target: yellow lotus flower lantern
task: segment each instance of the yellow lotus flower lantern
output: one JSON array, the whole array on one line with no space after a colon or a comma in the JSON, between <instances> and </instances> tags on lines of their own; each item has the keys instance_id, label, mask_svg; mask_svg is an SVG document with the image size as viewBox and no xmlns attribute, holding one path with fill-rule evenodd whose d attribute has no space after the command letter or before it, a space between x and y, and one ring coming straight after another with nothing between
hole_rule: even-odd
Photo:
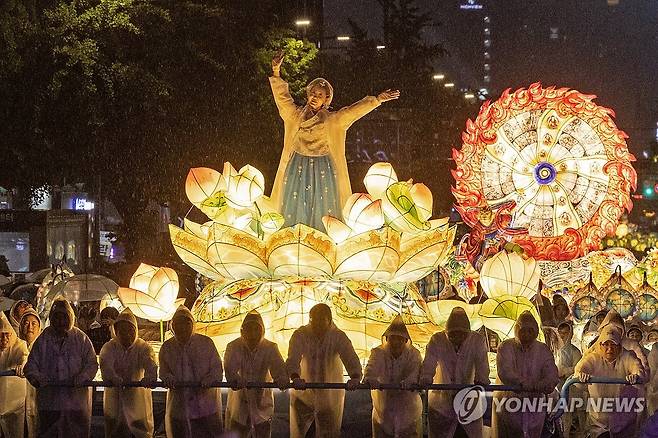
<instances>
[{"instance_id":1,"label":"yellow lotus flower lantern","mask_svg":"<svg viewBox=\"0 0 658 438\"><path fill-rule=\"evenodd\" d=\"M231 207L238 209L246 209L251 208L256 201L264 194L264 178L261 172L249 165L245 165L238 172L229 162L225 162L222 177L226 190L226 199Z\"/></svg>"},{"instance_id":2,"label":"yellow lotus flower lantern","mask_svg":"<svg viewBox=\"0 0 658 438\"><path fill-rule=\"evenodd\" d=\"M224 197L223 193L226 189L225 181L221 178L221 174L213 169L200 167L202 168L192 168L188 173L185 184L185 188L186 194L191 203L201 210L211 219L215 218L222 214L226 209L227 203Z\"/></svg>"},{"instance_id":3,"label":"yellow lotus flower lantern","mask_svg":"<svg viewBox=\"0 0 658 438\"><path fill-rule=\"evenodd\" d=\"M498 253L491 258L485 261L480 272L480 283L484 291L489 298L493 298L501 296L520 296L531 299L537 294L540 276L540 269L534 258L524 258L516 252L509 253L503 250Z\"/></svg>"},{"instance_id":4,"label":"yellow lotus flower lantern","mask_svg":"<svg viewBox=\"0 0 658 438\"><path fill-rule=\"evenodd\" d=\"M171 319L178 306L184 303L184 299L177 299L179 288L178 276L173 269L165 267L155 267L142 262L131 278L129 287L119 287L118 292L119 298L125 307L129 307L135 316L155 322L167 321Z\"/></svg>"}]
</instances>

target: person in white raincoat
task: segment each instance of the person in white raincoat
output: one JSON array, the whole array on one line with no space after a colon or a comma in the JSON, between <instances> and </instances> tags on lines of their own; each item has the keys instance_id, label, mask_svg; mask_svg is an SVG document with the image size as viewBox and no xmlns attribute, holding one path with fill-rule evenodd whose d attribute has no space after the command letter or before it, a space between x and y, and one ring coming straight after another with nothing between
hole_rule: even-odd
<instances>
[{"instance_id":1,"label":"person in white raincoat","mask_svg":"<svg viewBox=\"0 0 658 438\"><path fill-rule=\"evenodd\" d=\"M582 357L580 350L572 343L573 333L573 325L569 320L558 324L558 332L563 344L558 353L556 363L560 380L558 387L561 388L567 379L573 375L575 366ZM584 436L587 418L585 407L584 406L573 412L568 408L561 417L564 431L563 434L564 438L569 438L574 415L578 417L578 429L575 436ZM586 399L587 393L583 390L572 385L570 388L569 400L576 398Z\"/></svg>"},{"instance_id":2,"label":"person in white raincoat","mask_svg":"<svg viewBox=\"0 0 658 438\"><path fill-rule=\"evenodd\" d=\"M74 326L75 320L73 310L68 302L59 298L52 305L49 318L50 324L34 342L25 367L25 374L30 383L37 388L37 403L39 422L39 436L68 438L77 437L88 437L90 433L90 422L92 402L92 392L90 387L81 386L71 387L57 387L49 385L60 383L80 385L94 378L98 369L97 359L91 342L85 333Z\"/></svg>"},{"instance_id":3,"label":"person in white raincoat","mask_svg":"<svg viewBox=\"0 0 658 438\"><path fill-rule=\"evenodd\" d=\"M105 423L105 438L131 437L144 438L153 437L154 427L151 388L120 388L123 383L140 381L147 385L155 383L157 379L157 366L153 349L146 341L137 337L138 331L136 318L130 309L127 308L119 314L114 323L115 337L103 345L100 351L99 362L101 373L103 380L111 382L116 387L106 387L104 393L104 403L103 407Z\"/></svg>"},{"instance_id":4,"label":"person in white raincoat","mask_svg":"<svg viewBox=\"0 0 658 438\"><path fill-rule=\"evenodd\" d=\"M635 354L623 348L622 343L622 332L617 325L608 325L601 330L597 343L596 349L584 355L575 368L575 374L581 382L588 382L592 376L625 379L630 385L592 384L588 386L589 396L592 402L608 398L618 403L624 399L634 399L640 394L637 387L631 385L640 384L647 382L647 372ZM590 426L589 424L590 436L594 438L608 433L611 438L620 437L630 438L635 435L637 413L632 409L627 412L615 408L615 413L603 412L605 409L598 409L599 404L593 403L589 412ZM605 403L600 403L600 407L605 407Z\"/></svg>"},{"instance_id":5,"label":"person in white raincoat","mask_svg":"<svg viewBox=\"0 0 658 438\"><path fill-rule=\"evenodd\" d=\"M608 312L598 328L598 332L601 333L604 328L609 325L613 325L619 328L622 334L622 347L634 353L641 362L643 367L649 372L649 365L647 357L638 343L638 342L626 336L626 327L623 319L618 312L613 309ZM596 350L599 343L598 340L594 340L592 344L585 352L583 356Z\"/></svg>"},{"instance_id":6,"label":"person in white raincoat","mask_svg":"<svg viewBox=\"0 0 658 438\"><path fill-rule=\"evenodd\" d=\"M383 335L384 341L381 345L371 350L367 365L364 372L364 383L368 383L373 389L371 393L373 407L372 416L372 434L373 438L398 437L422 437L422 403L419 392L404 390L378 390L379 385L392 383L405 385L418 383L422 359L419 350L412 345L410 336L402 318L398 315L391 323Z\"/></svg>"},{"instance_id":7,"label":"person in white raincoat","mask_svg":"<svg viewBox=\"0 0 658 438\"><path fill-rule=\"evenodd\" d=\"M310 323L294 331L289 342L288 358L286 363L288 372L296 390L291 391L290 400L290 437L295 438L303 438L314 422L316 437L340 437L344 402L344 390L303 389L306 381L315 382L343 383L343 364L350 378L347 384L347 389L355 389L361 380L362 374L360 361L347 335L332 323L331 310L327 305L322 303L314 306L309 313Z\"/></svg>"},{"instance_id":8,"label":"person in white raincoat","mask_svg":"<svg viewBox=\"0 0 658 438\"><path fill-rule=\"evenodd\" d=\"M29 350L31 350L34 342L41 333L41 320L38 314L35 310L30 308L22 316L19 324L20 330L19 337L25 341ZM33 438L37 436L37 418L38 420L36 401L36 389L28 382L26 382L25 414L26 418L27 432L26 434L28 438Z\"/></svg>"},{"instance_id":9,"label":"person in white raincoat","mask_svg":"<svg viewBox=\"0 0 658 438\"><path fill-rule=\"evenodd\" d=\"M333 97L333 88L326 79L316 78L307 85L307 103L303 106L297 106L289 92L288 85L280 76L280 70L283 59L283 52L279 52L272 61L272 75L269 79L276 106L283 121L285 130L283 150L272 190L272 199L284 217L286 226L290 226L300 222L320 230L323 230L321 220L324 215L330 215L340 219L342 208L351 194L351 188L345 153L345 139L348 128L356 121L385 102L399 97L399 91L387 90L376 96L368 96L349 106L336 111L327 111Z\"/></svg>"},{"instance_id":10,"label":"person in white raincoat","mask_svg":"<svg viewBox=\"0 0 658 438\"><path fill-rule=\"evenodd\" d=\"M274 395L272 389L245 389L246 382L276 382L281 388L289 383L284 361L276 343L264 339L265 328L262 318L258 312L252 311L245 316L241 328L241 336L228 344L224 357L226 380L236 387L228 392L226 415L226 430L238 433L240 437L267 438L271 436L271 424L274 411Z\"/></svg>"},{"instance_id":11,"label":"person in white raincoat","mask_svg":"<svg viewBox=\"0 0 658 438\"><path fill-rule=\"evenodd\" d=\"M658 341L652 345L651 351L648 356L649 371L650 371L649 383L647 386L647 415L653 415L658 408Z\"/></svg>"},{"instance_id":12,"label":"person in white raincoat","mask_svg":"<svg viewBox=\"0 0 658 438\"><path fill-rule=\"evenodd\" d=\"M212 383L221 382L223 377L222 362L212 339L204 335L194 333L195 318L186 307L181 304L176 311L171 322L174 337L164 341L159 353L160 378L169 389L167 394L165 422L167 435L171 438L181 438L220 437L223 428L221 395L218 388L208 387ZM176 384L189 383L201 384L200 388L177 388Z\"/></svg>"},{"instance_id":13,"label":"person in white raincoat","mask_svg":"<svg viewBox=\"0 0 658 438\"><path fill-rule=\"evenodd\" d=\"M530 405L538 404L554 391L559 381L558 372L552 353L547 345L537 340L539 332L539 327L533 315L528 311L524 311L518 318L515 325L515 338L504 340L499 346L496 359L498 376L497 383L520 387L524 392L500 391L494 392L494 398L500 400L504 397L516 397L522 399L530 399ZM510 412L503 407L499 410L492 410L492 433L494 438L522 437L527 438L540 438L545 418L546 412L533 412L521 409L516 412Z\"/></svg>"},{"instance_id":14,"label":"person in white raincoat","mask_svg":"<svg viewBox=\"0 0 658 438\"><path fill-rule=\"evenodd\" d=\"M6 438L23 438L24 430L26 389L26 381L23 375L23 368L27 360L28 350L26 343L17 337L16 333L4 313L0 312L0 371L15 371L16 376L0 377L0 435Z\"/></svg>"},{"instance_id":15,"label":"person in white raincoat","mask_svg":"<svg viewBox=\"0 0 658 438\"><path fill-rule=\"evenodd\" d=\"M488 385L490 381L489 377L488 348L484 336L470 329L470 322L463 308L457 306L452 311L446 323L445 331L438 332L433 335L428 343L421 371L421 384L426 385L431 383L444 384L465 384ZM430 391L428 397L428 409L429 437L452 437L458 426L458 420L453 405L453 401L456 391ZM461 426L469 437L482 437L483 429L483 422L481 418Z\"/></svg>"},{"instance_id":16,"label":"person in white raincoat","mask_svg":"<svg viewBox=\"0 0 658 438\"><path fill-rule=\"evenodd\" d=\"M14 330L17 334L20 330L19 324L23 314L28 310L33 308L31 304L25 300L20 299L16 301L12 306L9 312L8 319Z\"/></svg>"}]
</instances>

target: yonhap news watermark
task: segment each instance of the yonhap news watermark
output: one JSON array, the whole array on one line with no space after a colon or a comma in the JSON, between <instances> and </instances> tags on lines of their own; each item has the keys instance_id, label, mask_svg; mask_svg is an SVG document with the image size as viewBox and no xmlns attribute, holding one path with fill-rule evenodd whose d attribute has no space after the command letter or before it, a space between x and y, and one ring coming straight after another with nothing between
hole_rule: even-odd
<instances>
[{"instance_id":1,"label":"yonhap news watermark","mask_svg":"<svg viewBox=\"0 0 658 438\"><path fill-rule=\"evenodd\" d=\"M492 411L512 413L544 413L549 414L559 412L572 412L584 410L588 412L615 413L641 413L646 407L646 401L644 397L572 397L568 399L546 396L532 396L528 397L510 396L492 397ZM487 409L487 399L485 390L482 386L476 385L461 390L457 392L453 401L453 407L458 420L462 424L468 424L482 418Z\"/></svg>"}]
</instances>

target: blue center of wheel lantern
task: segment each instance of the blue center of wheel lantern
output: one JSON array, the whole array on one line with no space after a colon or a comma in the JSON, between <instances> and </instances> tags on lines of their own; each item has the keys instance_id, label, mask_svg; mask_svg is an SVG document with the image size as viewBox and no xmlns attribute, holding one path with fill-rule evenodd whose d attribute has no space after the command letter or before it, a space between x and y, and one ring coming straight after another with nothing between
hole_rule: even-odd
<instances>
[{"instance_id":1,"label":"blue center of wheel lantern","mask_svg":"<svg viewBox=\"0 0 658 438\"><path fill-rule=\"evenodd\" d=\"M540 162L535 166L534 171L534 177L537 182L542 185L551 184L549 183L553 182L556 176L556 171L555 167L551 164L547 162Z\"/></svg>"}]
</instances>

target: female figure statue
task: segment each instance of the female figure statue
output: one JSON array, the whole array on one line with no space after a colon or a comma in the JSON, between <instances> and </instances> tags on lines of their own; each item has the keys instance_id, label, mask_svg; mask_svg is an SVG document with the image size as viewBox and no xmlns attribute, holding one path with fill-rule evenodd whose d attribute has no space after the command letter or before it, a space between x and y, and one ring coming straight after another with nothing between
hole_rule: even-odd
<instances>
[{"instance_id":1,"label":"female figure statue","mask_svg":"<svg viewBox=\"0 0 658 438\"><path fill-rule=\"evenodd\" d=\"M387 90L376 96L368 96L353 104L334 112L327 109L333 98L333 87L326 79L316 78L306 86L307 98L306 106L297 106L289 92L288 85L280 76L280 69L284 56L280 51L272 60L272 75L269 79L275 101L285 128L284 145L271 196L285 220L285 227L302 223L322 231L322 216L329 215L341 219L341 210L351 193L351 188L345 154L345 143L346 131L354 122L379 106L381 103L398 98L400 94L398 90Z\"/></svg>"}]
</instances>

